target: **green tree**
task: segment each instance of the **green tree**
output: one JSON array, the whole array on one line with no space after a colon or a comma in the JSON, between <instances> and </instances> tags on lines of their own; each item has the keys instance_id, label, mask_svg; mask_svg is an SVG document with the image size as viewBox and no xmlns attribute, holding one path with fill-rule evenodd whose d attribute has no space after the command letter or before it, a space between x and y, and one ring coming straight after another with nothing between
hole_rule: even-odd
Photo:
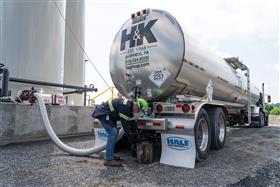
<instances>
[{"instance_id":1,"label":"green tree","mask_svg":"<svg viewBox=\"0 0 280 187\"><path fill-rule=\"evenodd\" d=\"M272 111L274 107L272 105L268 104L268 106L267 104L265 108L270 114L271 109Z\"/></svg>"},{"instance_id":2,"label":"green tree","mask_svg":"<svg viewBox=\"0 0 280 187\"><path fill-rule=\"evenodd\" d=\"M270 111L270 115L280 115L280 108L275 108Z\"/></svg>"}]
</instances>

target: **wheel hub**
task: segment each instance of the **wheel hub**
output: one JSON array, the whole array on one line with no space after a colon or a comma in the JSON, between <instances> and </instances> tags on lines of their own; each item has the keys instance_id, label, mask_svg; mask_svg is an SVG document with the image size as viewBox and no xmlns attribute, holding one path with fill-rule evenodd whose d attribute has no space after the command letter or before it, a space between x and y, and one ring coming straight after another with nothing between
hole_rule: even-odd
<instances>
[{"instance_id":1,"label":"wheel hub","mask_svg":"<svg viewBox=\"0 0 280 187\"><path fill-rule=\"evenodd\" d=\"M207 121L205 119L201 119L198 124L198 145L201 151L205 151L207 149L208 141L209 132L208 131Z\"/></svg>"}]
</instances>

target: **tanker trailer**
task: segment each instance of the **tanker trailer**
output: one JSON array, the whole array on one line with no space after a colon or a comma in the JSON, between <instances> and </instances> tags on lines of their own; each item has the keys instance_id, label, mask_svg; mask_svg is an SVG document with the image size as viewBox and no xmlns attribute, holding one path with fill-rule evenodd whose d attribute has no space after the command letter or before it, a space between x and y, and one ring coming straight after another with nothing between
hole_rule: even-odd
<instances>
[{"instance_id":1,"label":"tanker trailer","mask_svg":"<svg viewBox=\"0 0 280 187\"><path fill-rule=\"evenodd\" d=\"M137 120L138 130L138 147L144 144L161 141L161 155L160 162L165 164L186 167L194 167L195 160L201 160L205 159L210 148L215 149L220 149L224 146L226 138L226 125L247 124L261 126L267 125L267 115L263 107L263 98L257 87L250 83L250 71L238 58L233 57L224 59L202 46L190 37L188 33L184 31L178 21L166 11L153 9L145 9L132 15L119 30L113 42L110 54L110 73L114 85L123 96L130 98L142 97L149 101L150 110L144 117ZM138 158L140 153L149 152L137 149Z\"/></svg>"}]
</instances>

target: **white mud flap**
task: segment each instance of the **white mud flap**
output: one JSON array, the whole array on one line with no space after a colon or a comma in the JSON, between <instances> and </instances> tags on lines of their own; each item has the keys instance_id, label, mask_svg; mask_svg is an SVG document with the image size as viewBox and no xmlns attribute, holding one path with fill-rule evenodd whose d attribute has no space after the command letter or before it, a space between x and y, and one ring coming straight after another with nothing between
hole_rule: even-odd
<instances>
[{"instance_id":1,"label":"white mud flap","mask_svg":"<svg viewBox=\"0 0 280 187\"><path fill-rule=\"evenodd\" d=\"M169 131L161 133L162 149L160 163L175 166L189 168L194 168L195 166L196 155L196 151L194 135L194 127L195 121L194 119L174 118L168 118L169 126Z\"/></svg>"},{"instance_id":2,"label":"white mud flap","mask_svg":"<svg viewBox=\"0 0 280 187\"><path fill-rule=\"evenodd\" d=\"M95 141L95 146L98 146L103 144L107 142L108 135L107 133L100 123L99 120L95 119L94 119L93 123L94 123ZM118 120L117 122L117 127L120 128L121 126L121 124Z\"/></svg>"},{"instance_id":3,"label":"white mud flap","mask_svg":"<svg viewBox=\"0 0 280 187\"><path fill-rule=\"evenodd\" d=\"M103 144L107 142L108 135L104 128L101 125L99 121L100 120L94 119L93 123L94 123L95 140L95 146L98 146Z\"/></svg>"},{"instance_id":4,"label":"white mud flap","mask_svg":"<svg viewBox=\"0 0 280 187\"><path fill-rule=\"evenodd\" d=\"M107 142L108 135L104 128L94 128L95 134L95 146L98 146L103 144Z\"/></svg>"}]
</instances>

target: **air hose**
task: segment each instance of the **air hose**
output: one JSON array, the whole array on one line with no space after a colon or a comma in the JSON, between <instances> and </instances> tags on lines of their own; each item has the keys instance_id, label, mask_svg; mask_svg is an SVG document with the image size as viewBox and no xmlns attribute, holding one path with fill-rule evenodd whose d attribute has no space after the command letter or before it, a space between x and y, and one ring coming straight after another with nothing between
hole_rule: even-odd
<instances>
[{"instance_id":1,"label":"air hose","mask_svg":"<svg viewBox=\"0 0 280 187\"><path fill-rule=\"evenodd\" d=\"M74 148L69 146L65 144L58 138L53 129L50 123L47 113L46 109L45 104L41 95L39 94L41 93L35 92L37 93L33 93L33 95L37 100L40 110L43 119L44 125L44 126L48 134L51 139L57 146L59 148L63 151L64 151L72 155L83 156L87 155L91 155L99 152L105 149L106 145L106 141L105 143L98 146L95 146L91 148L83 149ZM124 134L124 132L123 127L119 132L118 141Z\"/></svg>"}]
</instances>

